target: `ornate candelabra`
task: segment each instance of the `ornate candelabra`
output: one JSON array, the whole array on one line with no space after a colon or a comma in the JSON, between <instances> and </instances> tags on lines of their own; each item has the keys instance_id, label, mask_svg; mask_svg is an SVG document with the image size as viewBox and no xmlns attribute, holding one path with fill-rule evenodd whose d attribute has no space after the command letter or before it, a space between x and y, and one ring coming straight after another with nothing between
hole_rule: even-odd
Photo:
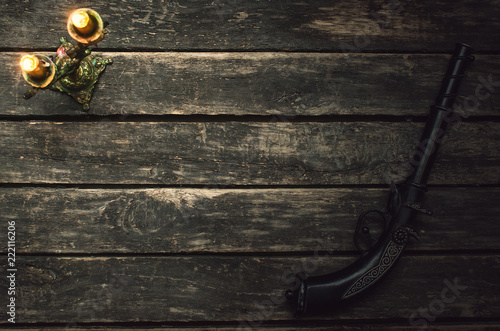
<instances>
[{"instance_id":1,"label":"ornate candelabra","mask_svg":"<svg viewBox=\"0 0 500 331\"><path fill-rule=\"evenodd\" d=\"M76 45L67 42L64 36L60 38L61 45L57 50L56 56L48 56L41 54L24 55L21 60L22 75L26 81L33 86L24 96L25 100L33 97L39 89L47 88L65 93L71 96L82 105L84 111L88 111L90 102L95 85L108 64L112 63L112 60L93 55L89 47L95 45L104 38L106 25L96 11L86 8L82 8L74 11L70 16L67 23L67 30L71 37L77 41Z\"/></svg>"}]
</instances>

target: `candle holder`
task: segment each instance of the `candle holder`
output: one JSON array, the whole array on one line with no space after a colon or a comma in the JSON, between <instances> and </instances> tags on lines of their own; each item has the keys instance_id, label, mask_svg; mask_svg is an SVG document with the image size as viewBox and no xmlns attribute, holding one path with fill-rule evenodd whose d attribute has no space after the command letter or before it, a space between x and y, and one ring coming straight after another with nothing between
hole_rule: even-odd
<instances>
[{"instance_id":1,"label":"candle holder","mask_svg":"<svg viewBox=\"0 0 500 331\"><path fill-rule=\"evenodd\" d=\"M112 63L112 60L93 55L89 47L95 45L103 39L106 32L105 28L107 24L101 18L96 11L86 8L82 8L73 12L70 16L67 23L67 30L71 37L77 41L76 45L67 42L64 36L60 38L60 44L55 57L41 54L26 55L21 60L22 75L26 82L33 86L24 96L25 100L33 97L39 89L47 88L65 93L71 96L78 102L83 105L83 110L87 112L90 108L90 102L94 88L107 65Z\"/></svg>"}]
</instances>

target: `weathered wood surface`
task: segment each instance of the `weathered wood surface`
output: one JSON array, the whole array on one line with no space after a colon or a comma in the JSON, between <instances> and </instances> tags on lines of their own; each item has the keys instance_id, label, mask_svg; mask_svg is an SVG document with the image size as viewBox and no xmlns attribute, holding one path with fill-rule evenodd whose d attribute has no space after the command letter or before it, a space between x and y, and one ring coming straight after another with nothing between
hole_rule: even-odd
<instances>
[{"instance_id":1,"label":"weathered wood surface","mask_svg":"<svg viewBox=\"0 0 500 331\"><path fill-rule=\"evenodd\" d=\"M330 251L338 253L355 250L352 238L357 217L362 211L374 208L384 209L389 189L348 188L338 189L168 189L55 189L37 188L9 189L0 189L0 215L9 221L14 220L18 225L16 245L18 252L42 254L51 253L65 254L122 253L268 253ZM422 241L409 243L408 251L455 251L500 249L500 225L497 221L499 210L495 202L500 200L500 190L496 188L433 188L428 192L426 207L435 211L434 217L421 216L415 225L422 237Z\"/></svg>"},{"instance_id":2,"label":"weathered wood surface","mask_svg":"<svg viewBox=\"0 0 500 331\"><path fill-rule=\"evenodd\" d=\"M0 142L0 184L11 184L0 189L0 215L3 220L16 220L17 276L17 322L26 327L56 329L136 328L261 326L261 322L272 330L294 326L349 330L420 330L421 309L439 309L446 279L466 287L430 321L427 330L460 330L498 328L500 312L500 257L498 211L500 172L500 132L498 92L500 88L500 1L421 1L415 2L391 0L359 1L178 0L124 1L29 0L0 2ZM443 145L433 172L425 206L435 211L434 218L420 217L415 224L424 240L411 243L396 269L371 293L330 315L296 320L281 299L295 272L321 273L338 270L355 259L352 237L358 213L373 206L384 209L388 190L384 186L405 176L410 154L418 142L425 117L438 89L454 42L470 43L478 53L459 92L458 104L469 106ZM40 51L54 53L60 36L66 36L66 18L75 7L93 7L110 23L109 34L94 52L114 58L96 88L89 118L69 96L45 90L29 101L21 99L27 87L18 70L19 58L26 52ZM6 260L0 261L0 305L6 307ZM478 107L470 102L481 98ZM2 318L0 328L9 326Z\"/></svg>"},{"instance_id":3,"label":"weathered wood surface","mask_svg":"<svg viewBox=\"0 0 500 331\"><path fill-rule=\"evenodd\" d=\"M106 115L191 115L195 114L212 115L279 115L286 116L347 115L387 115L402 116L415 115L426 116L430 106L434 101L447 65L449 56L442 55L390 54L357 54L346 56L342 54L304 53L107 53L98 54L114 59L114 63L107 68L96 88L89 114ZM0 53L0 62L5 64L0 69L0 115L27 115L40 116L59 115L84 116L80 105L70 97L54 91L42 91L30 100L23 100L22 95L29 89L20 74L19 61L23 53ZM476 61L471 65L460 91L459 104L464 107L463 115L471 116L498 115L500 110L498 94L500 90L500 57L493 55L478 55ZM451 52L454 45L450 42L446 51Z\"/></svg>"},{"instance_id":4,"label":"weathered wood surface","mask_svg":"<svg viewBox=\"0 0 500 331\"><path fill-rule=\"evenodd\" d=\"M301 322L292 323L294 327L285 327L267 326L259 328L269 331L292 331L299 330L322 331L326 330L337 331L418 331L422 330L422 326L409 326L408 323L404 324L392 323L387 325L367 324L360 323L355 325L353 322L342 323L344 321L326 322L324 326L317 326L322 323L316 321L313 326L302 326L305 324ZM438 322L434 321L425 328L426 331L488 331L497 330L500 326L494 323L478 323L464 322L463 324L444 322ZM166 323L162 323L162 327L154 327L154 331L206 331L229 330L234 330L236 325L222 325L207 327L165 327ZM52 327L26 328L21 329L24 331L67 331L67 327L50 326ZM108 330L108 328L97 326L80 326L71 327L71 331ZM135 328L113 327L112 331L134 331L143 329ZM11 330L11 328L2 328L0 325L0 330Z\"/></svg>"},{"instance_id":5,"label":"weathered wood surface","mask_svg":"<svg viewBox=\"0 0 500 331\"><path fill-rule=\"evenodd\" d=\"M354 257L316 257L312 256L302 258L290 257L227 257L209 256L151 257L20 257L18 264L18 323L49 322L53 323L90 322L232 321L258 326L261 321L280 321L293 319L292 314L283 302L283 290L292 283L295 270L305 270L309 273L321 273L338 269L351 262ZM395 318L408 319L414 313L415 320L423 318L418 314L419 308L428 308L433 301L440 300L447 281L458 284L455 295L450 290L446 290L447 303L440 310L439 318L483 318L496 317L500 313L499 256L468 255L464 256L405 256L386 279L370 293L356 301L356 305L349 305L323 318L333 320L367 319L380 320Z\"/></svg>"},{"instance_id":6,"label":"weathered wood surface","mask_svg":"<svg viewBox=\"0 0 500 331\"><path fill-rule=\"evenodd\" d=\"M410 326L406 324L391 323L390 325L362 324L362 323L353 325L353 322L342 323L342 321L336 321L335 323L329 322L322 326L318 326L319 322L313 323L317 326L299 326L303 324L299 322L293 323L295 327L276 327L268 326L260 328L269 331L292 331L299 330L322 331L326 330L337 331L411 331L422 330L422 326ZM440 322L435 321L424 329L428 331L492 331L500 326L494 323L471 323L455 324L459 322L452 323ZM229 330L235 330L235 325L230 326L220 325L216 327L165 327L165 323L161 323L163 327L155 327L154 331L206 331ZM51 326L52 327L26 328L21 329L24 331L52 331L69 330L65 327ZM79 326L71 327L71 331L107 330L105 327ZM136 331L138 328L113 327L112 331ZM0 330L12 330L9 328L4 328L0 327Z\"/></svg>"},{"instance_id":7,"label":"weathered wood surface","mask_svg":"<svg viewBox=\"0 0 500 331\"><path fill-rule=\"evenodd\" d=\"M275 123L245 122L108 122L57 122L32 121L28 122L0 122L0 161L3 166L0 181L11 183L55 183L215 185L316 185L339 184L385 184L403 179L408 172L410 155L417 145L422 129L422 123L339 122ZM433 170L430 184L498 184L500 179L499 157L500 123L479 123L463 123L454 131L450 128L450 135L440 151L439 159Z\"/></svg>"},{"instance_id":8,"label":"weathered wood surface","mask_svg":"<svg viewBox=\"0 0 500 331\"><path fill-rule=\"evenodd\" d=\"M362 0L350 1L309 0L294 2L283 0L256 0L251 2L240 0L208 0L100 1L53 0L41 1L4 1L0 6L0 19L2 48L36 48L57 47L58 36L67 36L65 23L71 11L80 7L90 7L96 10L108 21L110 34L99 46L109 48L136 50L283 50L334 51L442 51L450 43L458 41L473 44L479 51L499 51L500 23L495 18L500 16L499 2L494 0L483 1L479 6L475 0L446 1L442 0L411 1L381 0L367 2Z\"/></svg>"}]
</instances>

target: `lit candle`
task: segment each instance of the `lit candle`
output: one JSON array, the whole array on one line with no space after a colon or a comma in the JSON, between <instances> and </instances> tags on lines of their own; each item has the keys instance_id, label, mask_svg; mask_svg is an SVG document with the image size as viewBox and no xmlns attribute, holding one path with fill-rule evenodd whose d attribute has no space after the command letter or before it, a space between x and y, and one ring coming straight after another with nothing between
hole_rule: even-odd
<instances>
[{"instance_id":1,"label":"lit candle","mask_svg":"<svg viewBox=\"0 0 500 331\"><path fill-rule=\"evenodd\" d=\"M28 73L28 75L35 79L41 79L46 77L47 75L47 69L40 61L37 56L31 55L25 55L21 60L21 69Z\"/></svg>"},{"instance_id":2,"label":"lit candle","mask_svg":"<svg viewBox=\"0 0 500 331\"><path fill-rule=\"evenodd\" d=\"M97 12L89 8L79 8L72 12L69 16L67 23L67 28L69 35L80 43L87 45L95 45L104 38L103 28L104 30L104 23Z\"/></svg>"},{"instance_id":3,"label":"lit candle","mask_svg":"<svg viewBox=\"0 0 500 331\"><path fill-rule=\"evenodd\" d=\"M77 11L73 13L71 17L71 21L73 25L78 31L80 33L83 35L87 35L93 33L95 29L94 24L88 13L83 10L77 10Z\"/></svg>"}]
</instances>

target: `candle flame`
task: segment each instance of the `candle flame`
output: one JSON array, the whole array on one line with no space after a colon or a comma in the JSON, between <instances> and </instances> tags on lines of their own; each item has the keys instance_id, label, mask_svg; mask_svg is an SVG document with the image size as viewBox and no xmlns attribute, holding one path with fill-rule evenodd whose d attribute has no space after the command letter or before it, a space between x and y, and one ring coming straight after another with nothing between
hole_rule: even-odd
<instances>
[{"instance_id":1,"label":"candle flame","mask_svg":"<svg viewBox=\"0 0 500 331\"><path fill-rule=\"evenodd\" d=\"M71 20L74 26L81 29L87 27L88 23L89 25L90 18L88 14L85 11L81 10L76 12L72 15Z\"/></svg>"},{"instance_id":2,"label":"candle flame","mask_svg":"<svg viewBox=\"0 0 500 331\"><path fill-rule=\"evenodd\" d=\"M25 55L21 60L21 66L24 71L30 72L35 70L39 65L39 60L36 56L30 55Z\"/></svg>"}]
</instances>

